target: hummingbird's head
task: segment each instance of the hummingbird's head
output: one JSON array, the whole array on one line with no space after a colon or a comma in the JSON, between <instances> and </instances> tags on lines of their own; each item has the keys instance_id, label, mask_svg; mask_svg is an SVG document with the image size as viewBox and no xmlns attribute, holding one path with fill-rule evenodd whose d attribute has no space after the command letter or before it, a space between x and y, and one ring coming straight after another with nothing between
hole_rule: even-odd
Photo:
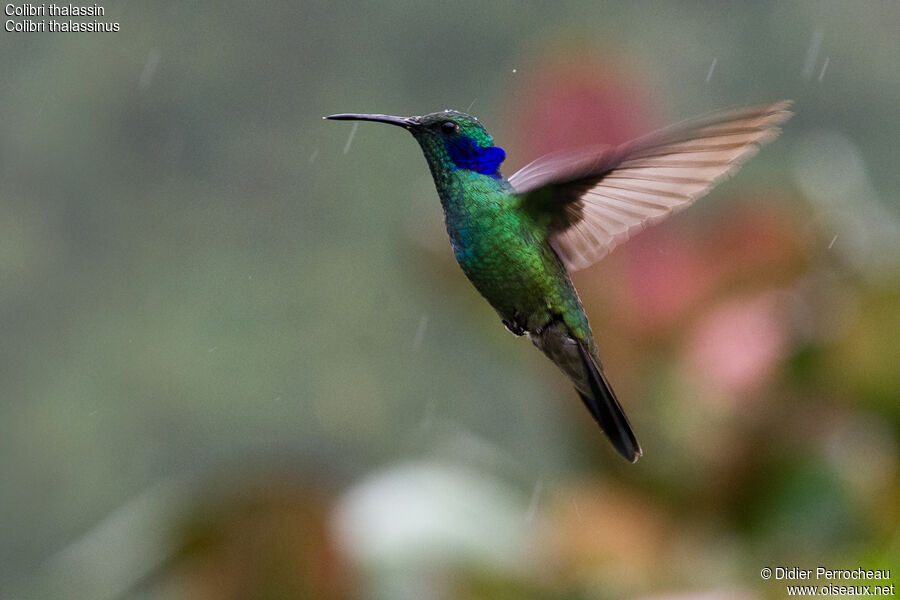
<instances>
[{"instance_id":1,"label":"hummingbird's head","mask_svg":"<svg viewBox=\"0 0 900 600\"><path fill-rule=\"evenodd\" d=\"M506 155L503 149L493 145L493 139L476 117L451 109L415 117L398 117L376 114L336 114L325 118L340 120L364 120L380 122L401 126L410 131L419 143L436 178L460 169L500 178L499 168Z\"/></svg>"}]
</instances>

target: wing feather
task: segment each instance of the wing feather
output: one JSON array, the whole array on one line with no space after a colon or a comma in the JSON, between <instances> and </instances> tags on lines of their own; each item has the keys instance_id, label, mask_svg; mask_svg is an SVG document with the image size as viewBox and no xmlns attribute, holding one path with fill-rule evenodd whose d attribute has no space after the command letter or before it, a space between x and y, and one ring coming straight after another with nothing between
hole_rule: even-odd
<instances>
[{"instance_id":1,"label":"wing feather","mask_svg":"<svg viewBox=\"0 0 900 600\"><path fill-rule=\"evenodd\" d=\"M520 197L522 206L537 218L549 219L552 245L570 269L580 269L591 265L641 230L690 205L757 152L760 146L774 139L780 132L779 126L791 116L789 100L714 113L655 132L616 148L592 147L555 153L537 159L510 177L509 181Z\"/></svg>"}]
</instances>

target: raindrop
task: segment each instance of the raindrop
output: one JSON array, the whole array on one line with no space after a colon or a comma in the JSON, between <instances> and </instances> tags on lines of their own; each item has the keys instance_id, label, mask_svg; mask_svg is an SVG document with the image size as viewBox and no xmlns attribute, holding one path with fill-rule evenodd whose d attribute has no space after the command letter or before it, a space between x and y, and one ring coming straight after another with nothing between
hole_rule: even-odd
<instances>
[{"instance_id":1,"label":"raindrop","mask_svg":"<svg viewBox=\"0 0 900 600\"><path fill-rule=\"evenodd\" d=\"M824 35L824 31L822 28L814 30L808 51L803 71L803 79L808 80L812 77L813 71Z\"/></svg>"},{"instance_id":2,"label":"raindrop","mask_svg":"<svg viewBox=\"0 0 900 600\"><path fill-rule=\"evenodd\" d=\"M528 508L525 515L525 521L530 523L534 517L543 487L543 480L539 479L536 483L533 489Z\"/></svg>"},{"instance_id":3,"label":"raindrop","mask_svg":"<svg viewBox=\"0 0 900 600\"><path fill-rule=\"evenodd\" d=\"M350 148L356 132L359 124L358 122L355 122L351 128L348 139L345 145L343 150L343 154L347 154Z\"/></svg>"},{"instance_id":4,"label":"raindrop","mask_svg":"<svg viewBox=\"0 0 900 600\"><path fill-rule=\"evenodd\" d=\"M428 322L428 318L427 315L422 315L413 338L412 346L412 350L417 352L420 347L423 341Z\"/></svg>"},{"instance_id":5,"label":"raindrop","mask_svg":"<svg viewBox=\"0 0 900 600\"><path fill-rule=\"evenodd\" d=\"M218 348L217 346L213 346L213 347L208 348L207 352L210 353L215 352Z\"/></svg>"},{"instance_id":6,"label":"raindrop","mask_svg":"<svg viewBox=\"0 0 900 600\"><path fill-rule=\"evenodd\" d=\"M830 57L826 57L818 78L819 83L823 80L825 73L830 61Z\"/></svg>"},{"instance_id":7,"label":"raindrop","mask_svg":"<svg viewBox=\"0 0 900 600\"><path fill-rule=\"evenodd\" d=\"M579 520L583 520L583 516L581 512L580 507L576 499L573 496L572 501L572 505L575 511L576 515Z\"/></svg>"},{"instance_id":8,"label":"raindrop","mask_svg":"<svg viewBox=\"0 0 900 600\"><path fill-rule=\"evenodd\" d=\"M155 74L161 57L161 53L158 47L154 47L150 51L138 81L138 85L139 89L145 89L150 85Z\"/></svg>"},{"instance_id":9,"label":"raindrop","mask_svg":"<svg viewBox=\"0 0 900 600\"><path fill-rule=\"evenodd\" d=\"M418 426L419 433L425 433L431 430L434 424L437 401L434 397L427 404Z\"/></svg>"},{"instance_id":10,"label":"raindrop","mask_svg":"<svg viewBox=\"0 0 900 600\"><path fill-rule=\"evenodd\" d=\"M316 149L314 149L310 156L308 160L309 164L313 164L315 161L320 150Z\"/></svg>"},{"instance_id":11,"label":"raindrop","mask_svg":"<svg viewBox=\"0 0 900 600\"><path fill-rule=\"evenodd\" d=\"M716 66L718 58L716 56L712 61L712 62L709 68L706 78L706 83L709 83L710 81Z\"/></svg>"},{"instance_id":12,"label":"raindrop","mask_svg":"<svg viewBox=\"0 0 900 600\"><path fill-rule=\"evenodd\" d=\"M472 100L472 101L467 107L465 112L469 112L477 100L477 97Z\"/></svg>"},{"instance_id":13,"label":"raindrop","mask_svg":"<svg viewBox=\"0 0 900 600\"><path fill-rule=\"evenodd\" d=\"M838 235L835 235L831 240L829 244L828 245L828 249L830 250L832 248L838 237Z\"/></svg>"},{"instance_id":14,"label":"raindrop","mask_svg":"<svg viewBox=\"0 0 900 600\"><path fill-rule=\"evenodd\" d=\"M512 73L515 74L517 73L517 69L513 68L515 69L512 69Z\"/></svg>"},{"instance_id":15,"label":"raindrop","mask_svg":"<svg viewBox=\"0 0 900 600\"><path fill-rule=\"evenodd\" d=\"M896 268L900 245L900 221L884 207L867 173L866 165L859 149L849 138L835 131L826 130L809 133L797 148L794 169L794 176L800 188L815 204L829 231L840 236L842 243L832 248L853 267L874 277L881 277Z\"/></svg>"}]
</instances>

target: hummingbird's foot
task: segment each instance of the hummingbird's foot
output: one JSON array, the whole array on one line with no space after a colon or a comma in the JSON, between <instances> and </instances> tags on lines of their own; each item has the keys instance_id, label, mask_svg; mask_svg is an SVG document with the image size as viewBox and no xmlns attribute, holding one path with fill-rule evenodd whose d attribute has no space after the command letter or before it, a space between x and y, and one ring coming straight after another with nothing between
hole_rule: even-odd
<instances>
[{"instance_id":1,"label":"hummingbird's foot","mask_svg":"<svg viewBox=\"0 0 900 600\"><path fill-rule=\"evenodd\" d=\"M557 313L549 312L548 315L549 318L547 322L533 331L536 336L541 336L546 329L557 323L563 322L563 319L561 315Z\"/></svg>"},{"instance_id":2,"label":"hummingbird's foot","mask_svg":"<svg viewBox=\"0 0 900 600\"><path fill-rule=\"evenodd\" d=\"M521 320L521 314L516 310L515 310L511 319L501 319L505 327L516 336L523 336L527 331L526 325Z\"/></svg>"}]
</instances>

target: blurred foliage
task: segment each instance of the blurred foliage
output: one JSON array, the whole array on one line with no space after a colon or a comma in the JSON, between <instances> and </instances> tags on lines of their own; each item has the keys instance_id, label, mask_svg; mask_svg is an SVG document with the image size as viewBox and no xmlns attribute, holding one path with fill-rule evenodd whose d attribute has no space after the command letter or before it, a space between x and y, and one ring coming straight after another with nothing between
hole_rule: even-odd
<instances>
[{"instance_id":1,"label":"blurred foliage","mask_svg":"<svg viewBox=\"0 0 900 600\"><path fill-rule=\"evenodd\" d=\"M120 34L1 34L0 133L0 361L0 598L691 598L743 600L784 597L784 582L760 580L762 566L897 568L900 563L898 447L900 436L900 285L896 146L900 8L897 3L591 3L244 2L104 3ZM453 263L428 171L414 143L398 131L324 122L318 117L338 110L417 114L448 107L472 110L510 153L506 173L563 144L614 143L709 109L793 97L797 114L780 138L697 206L631 241L598 265L575 275L610 377L644 446L645 458L631 466L616 458L561 375L524 341L508 336Z\"/></svg>"}]
</instances>

